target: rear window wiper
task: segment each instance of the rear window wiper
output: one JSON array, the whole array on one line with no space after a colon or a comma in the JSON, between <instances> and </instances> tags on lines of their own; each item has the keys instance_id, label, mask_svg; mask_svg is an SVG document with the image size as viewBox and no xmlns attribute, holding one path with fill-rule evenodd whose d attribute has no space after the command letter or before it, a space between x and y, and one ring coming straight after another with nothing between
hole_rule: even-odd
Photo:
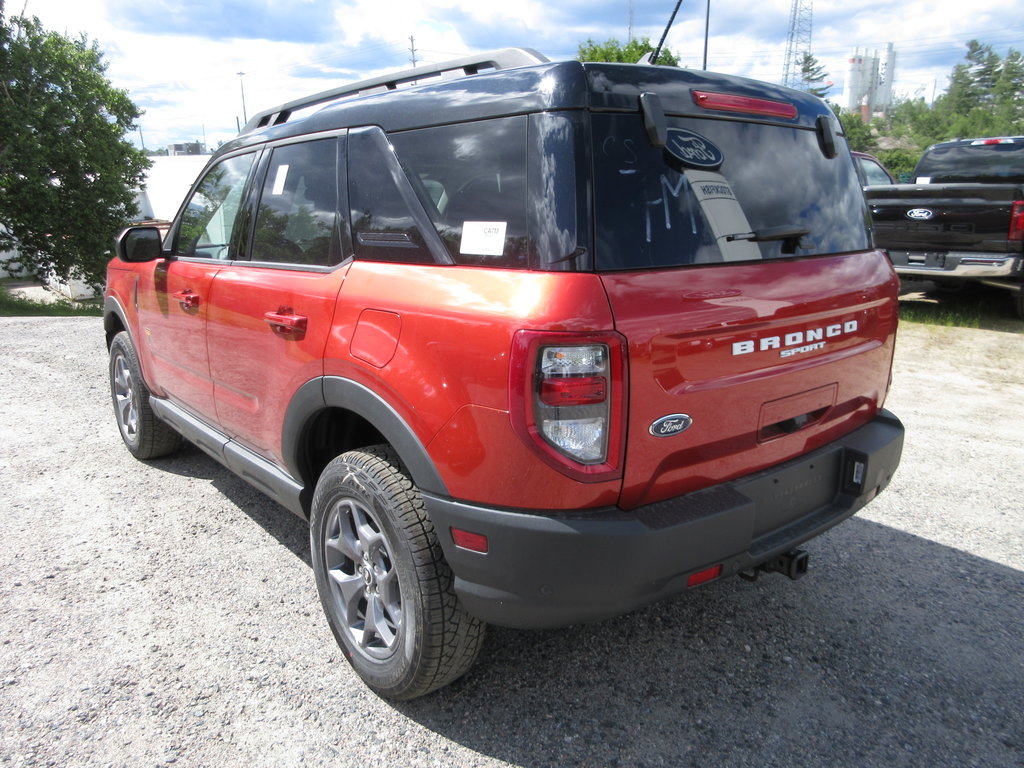
<instances>
[{"instance_id":1,"label":"rear window wiper","mask_svg":"<svg viewBox=\"0 0 1024 768\"><path fill-rule=\"evenodd\" d=\"M796 248L800 246L800 239L809 233L809 229L792 225L784 225L764 228L746 233L737 233L726 236L726 241L734 241L738 240L756 242L783 241L783 252L790 253L795 252Z\"/></svg>"}]
</instances>

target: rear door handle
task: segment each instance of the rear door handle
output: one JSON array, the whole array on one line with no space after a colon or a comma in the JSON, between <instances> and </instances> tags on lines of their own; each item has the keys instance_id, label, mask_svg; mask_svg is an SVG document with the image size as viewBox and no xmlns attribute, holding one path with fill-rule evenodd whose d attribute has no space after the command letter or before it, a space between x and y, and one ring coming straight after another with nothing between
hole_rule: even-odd
<instances>
[{"instance_id":1,"label":"rear door handle","mask_svg":"<svg viewBox=\"0 0 1024 768\"><path fill-rule=\"evenodd\" d=\"M183 310L188 311L198 309L200 302L200 296L188 289L172 293L172 297L178 301Z\"/></svg>"},{"instance_id":2,"label":"rear door handle","mask_svg":"<svg viewBox=\"0 0 1024 768\"><path fill-rule=\"evenodd\" d=\"M285 307L275 311L265 312L264 319L276 334L287 336L300 336L306 333L308 318L294 313L290 307Z\"/></svg>"}]
</instances>

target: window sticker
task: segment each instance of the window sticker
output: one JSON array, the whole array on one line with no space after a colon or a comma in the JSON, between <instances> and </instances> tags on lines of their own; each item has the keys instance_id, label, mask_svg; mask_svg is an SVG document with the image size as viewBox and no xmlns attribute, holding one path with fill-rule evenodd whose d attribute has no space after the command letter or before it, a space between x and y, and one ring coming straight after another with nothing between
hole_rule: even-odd
<instances>
[{"instance_id":1,"label":"window sticker","mask_svg":"<svg viewBox=\"0 0 1024 768\"><path fill-rule=\"evenodd\" d=\"M272 195L277 196L283 193L289 169L289 164L281 164L277 169L272 190Z\"/></svg>"},{"instance_id":2,"label":"window sticker","mask_svg":"<svg viewBox=\"0 0 1024 768\"><path fill-rule=\"evenodd\" d=\"M504 251L505 238L507 222L488 222L466 221L463 225L460 253L468 255L493 256L501 256Z\"/></svg>"}]
</instances>

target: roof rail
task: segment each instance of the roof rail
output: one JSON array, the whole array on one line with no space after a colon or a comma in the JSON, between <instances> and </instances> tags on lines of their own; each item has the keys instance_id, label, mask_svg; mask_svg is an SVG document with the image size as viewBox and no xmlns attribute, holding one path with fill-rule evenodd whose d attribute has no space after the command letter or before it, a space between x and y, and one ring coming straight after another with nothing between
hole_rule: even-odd
<instances>
[{"instance_id":1,"label":"roof rail","mask_svg":"<svg viewBox=\"0 0 1024 768\"><path fill-rule=\"evenodd\" d=\"M251 118L242 129L241 134L287 122L293 112L297 110L382 90L394 90L404 85L432 78L450 78L473 75L483 70L500 70L549 62L545 56L530 48L507 48L499 50L476 54L436 64L417 67L349 84L298 99L263 111Z\"/></svg>"}]
</instances>

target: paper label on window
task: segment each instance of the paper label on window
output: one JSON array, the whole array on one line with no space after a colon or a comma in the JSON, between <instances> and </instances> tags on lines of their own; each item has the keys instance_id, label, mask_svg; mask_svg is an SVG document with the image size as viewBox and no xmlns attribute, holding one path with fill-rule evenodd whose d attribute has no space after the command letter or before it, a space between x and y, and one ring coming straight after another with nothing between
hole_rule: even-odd
<instances>
[{"instance_id":1,"label":"paper label on window","mask_svg":"<svg viewBox=\"0 0 1024 768\"><path fill-rule=\"evenodd\" d=\"M460 253L470 255L493 256L503 255L507 222L486 222L466 221L463 225L462 237L460 245Z\"/></svg>"},{"instance_id":2,"label":"paper label on window","mask_svg":"<svg viewBox=\"0 0 1024 768\"><path fill-rule=\"evenodd\" d=\"M277 169L272 190L272 194L276 196L283 193L289 169L289 165L285 164L281 164Z\"/></svg>"}]
</instances>

